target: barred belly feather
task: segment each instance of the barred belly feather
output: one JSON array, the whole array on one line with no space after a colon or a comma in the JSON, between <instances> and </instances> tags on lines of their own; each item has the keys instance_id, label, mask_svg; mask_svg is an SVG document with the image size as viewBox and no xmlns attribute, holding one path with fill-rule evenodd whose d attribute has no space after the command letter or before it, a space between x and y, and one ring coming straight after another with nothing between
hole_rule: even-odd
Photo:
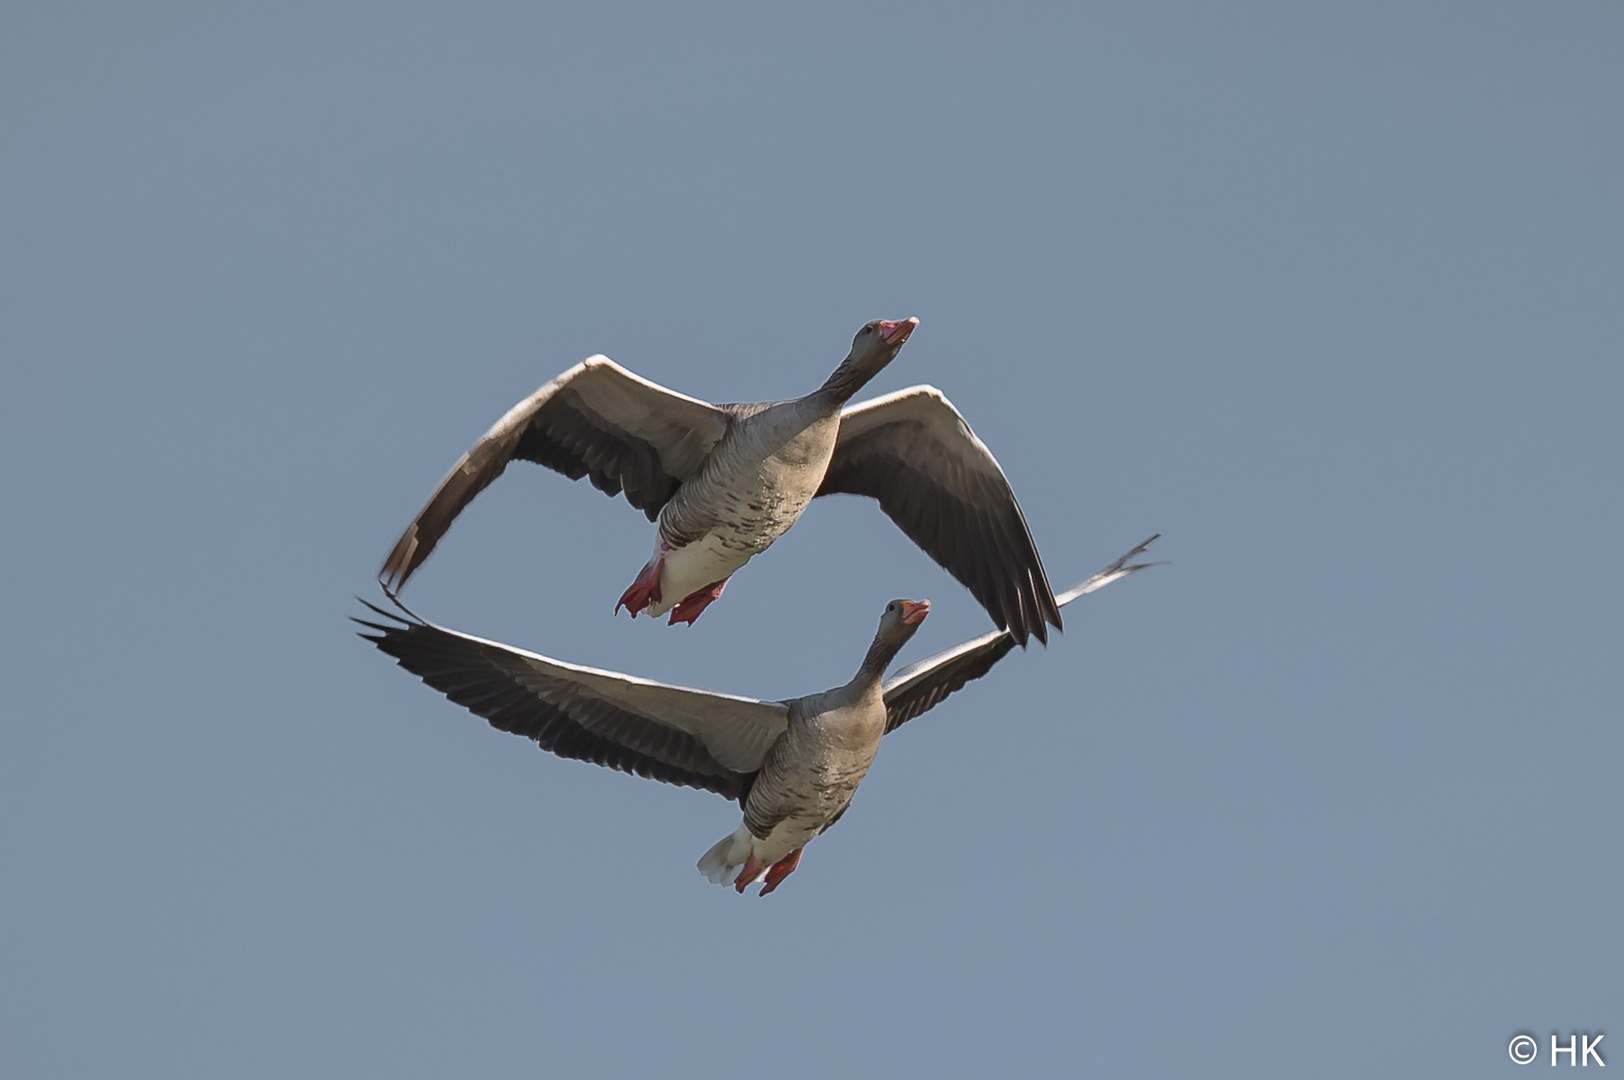
<instances>
[{"instance_id":1,"label":"barred belly feather","mask_svg":"<svg viewBox=\"0 0 1624 1080\"><path fill-rule=\"evenodd\" d=\"M820 487L838 435L838 417L803 400L776 404L739 421L741 430L712 456L700 476L680 490L662 512L656 540L656 557L663 553L659 600L650 603L648 613L657 617L694 592L726 579L767 548L798 519Z\"/></svg>"}]
</instances>

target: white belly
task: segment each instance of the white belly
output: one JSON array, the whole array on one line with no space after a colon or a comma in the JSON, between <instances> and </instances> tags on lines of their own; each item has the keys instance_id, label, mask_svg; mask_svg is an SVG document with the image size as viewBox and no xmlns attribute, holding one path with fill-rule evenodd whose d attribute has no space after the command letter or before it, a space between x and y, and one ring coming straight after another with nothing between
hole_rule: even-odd
<instances>
[{"instance_id":1,"label":"white belly","mask_svg":"<svg viewBox=\"0 0 1624 1080\"><path fill-rule=\"evenodd\" d=\"M656 618L696 592L729 577L791 527L814 497L822 482L838 432L838 417L821 417L809 423L796 413L793 402L762 412L748 421L767 433L766 444L773 449L766 458L754 457L735 446L733 455L723 453L707 465L704 475L687 485L661 513L661 532L691 535L692 526L684 527L681 519L699 516L711 529L701 540L665 551L659 582L660 600L649 605L648 613ZM689 502L702 510L696 515L685 507Z\"/></svg>"},{"instance_id":2,"label":"white belly","mask_svg":"<svg viewBox=\"0 0 1624 1080\"><path fill-rule=\"evenodd\" d=\"M661 599L650 604L647 610L650 617L658 617L691 594L715 582L728 578L749 561L751 554L724 545L717 534L711 533L695 543L666 551L659 581Z\"/></svg>"},{"instance_id":3,"label":"white belly","mask_svg":"<svg viewBox=\"0 0 1624 1080\"><path fill-rule=\"evenodd\" d=\"M765 866L770 866L797 849L802 847L819 834L824 825L822 818L793 817L777 824L766 838L752 838L755 857Z\"/></svg>"}]
</instances>

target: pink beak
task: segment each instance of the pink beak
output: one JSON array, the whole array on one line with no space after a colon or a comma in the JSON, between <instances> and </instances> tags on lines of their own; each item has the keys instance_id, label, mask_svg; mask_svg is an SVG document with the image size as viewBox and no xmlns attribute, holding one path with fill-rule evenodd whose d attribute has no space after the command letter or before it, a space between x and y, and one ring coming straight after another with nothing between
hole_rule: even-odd
<instances>
[{"instance_id":1,"label":"pink beak","mask_svg":"<svg viewBox=\"0 0 1624 1080\"><path fill-rule=\"evenodd\" d=\"M922 621L928 614L930 604L928 600L918 601L918 602L902 600L902 621L908 625L913 625Z\"/></svg>"},{"instance_id":2,"label":"pink beak","mask_svg":"<svg viewBox=\"0 0 1624 1080\"><path fill-rule=\"evenodd\" d=\"M905 320L897 321L882 320L879 325L882 338L888 345L896 346L903 343L917 326L919 321L916 317L911 317Z\"/></svg>"}]
</instances>

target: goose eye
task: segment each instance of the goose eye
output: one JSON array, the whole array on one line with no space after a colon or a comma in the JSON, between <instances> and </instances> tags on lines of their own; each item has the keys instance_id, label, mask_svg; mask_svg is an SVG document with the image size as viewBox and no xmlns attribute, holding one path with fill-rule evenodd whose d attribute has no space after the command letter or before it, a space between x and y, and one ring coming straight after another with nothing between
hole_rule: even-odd
<instances>
[{"instance_id":1,"label":"goose eye","mask_svg":"<svg viewBox=\"0 0 1624 1080\"><path fill-rule=\"evenodd\" d=\"M866 335L872 332L873 328L872 326L866 326L862 329L861 334Z\"/></svg>"}]
</instances>

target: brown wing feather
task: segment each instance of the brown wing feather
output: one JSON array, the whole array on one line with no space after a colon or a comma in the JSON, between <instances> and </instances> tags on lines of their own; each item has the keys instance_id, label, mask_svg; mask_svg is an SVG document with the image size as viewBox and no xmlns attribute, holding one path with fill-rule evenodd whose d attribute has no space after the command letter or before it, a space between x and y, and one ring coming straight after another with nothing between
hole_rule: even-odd
<instances>
[{"instance_id":1,"label":"brown wing feather","mask_svg":"<svg viewBox=\"0 0 1624 1080\"><path fill-rule=\"evenodd\" d=\"M525 662L522 654L368 606L389 623L355 620L369 631L361 634L412 674L502 731L527 737L553 754L676 785L695 787L743 802L759 770L732 770L716 759L699 737L664 723L637 710L593 694L590 687L571 685L567 679L550 679Z\"/></svg>"},{"instance_id":2,"label":"brown wing feather","mask_svg":"<svg viewBox=\"0 0 1624 1080\"><path fill-rule=\"evenodd\" d=\"M887 683L884 698L887 714L887 733L927 711L971 681L985 674L1016 646L1008 631L993 631L915 665L920 670L905 669Z\"/></svg>"},{"instance_id":3,"label":"brown wing feather","mask_svg":"<svg viewBox=\"0 0 1624 1080\"><path fill-rule=\"evenodd\" d=\"M1018 644L1025 645L1030 635L1047 642L1047 623L1061 629L1061 616L1017 500L998 463L946 398L932 387L922 385L850 407L843 412L836 448L818 495L849 493L873 497L905 534L970 590L1000 628L1009 630Z\"/></svg>"},{"instance_id":4,"label":"brown wing feather","mask_svg":"<svg viewBox=\"0 0 1624 1080\"><path fill-rule=\"evenodd\" d=\"M399 539L381 568L380 579L389 590L398 590L422 564L462 510L515 459L543 464L574 480L589 476L593 485L612 496L620 494L653 521L683 481L694 475L731 423L728 410L675 393L623 369L605 357L595 356L563 373L510 410L459 460Z\"/></svg>"}]
</instances>

